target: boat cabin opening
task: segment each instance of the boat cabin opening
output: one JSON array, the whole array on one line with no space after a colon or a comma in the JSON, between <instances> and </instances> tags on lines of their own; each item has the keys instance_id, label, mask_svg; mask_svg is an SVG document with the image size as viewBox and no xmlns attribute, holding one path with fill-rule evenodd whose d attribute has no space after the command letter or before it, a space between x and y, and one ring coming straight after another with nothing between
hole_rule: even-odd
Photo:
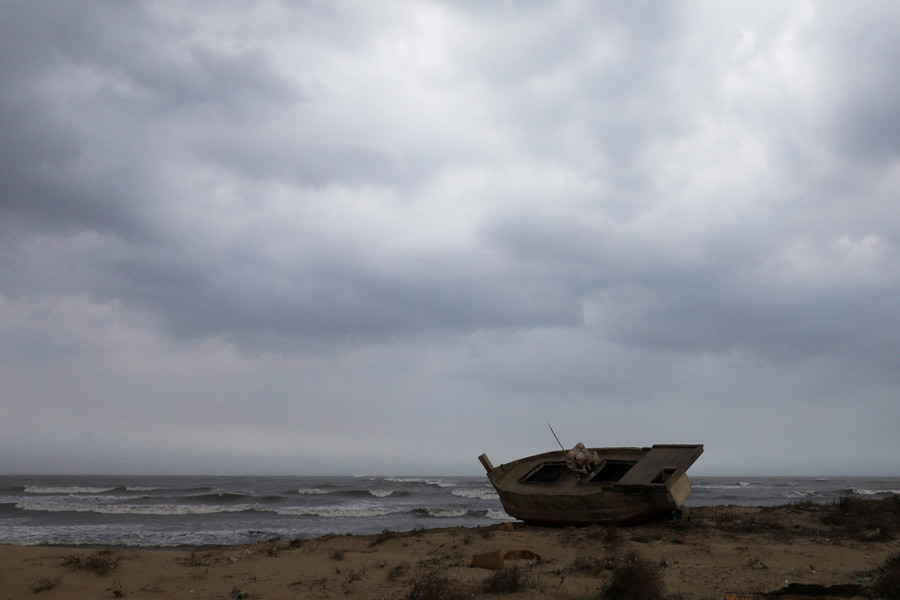
<instances>
[{"instance_id":1,"label":"boat cabin opening","mask_svg":"<svg viewBox=\"0 0 900 600\"><path fill-rule=\"evenodd\" d=\"M666 483L671 476L676 472L676 468L664 468L652 481L652 483Z\"/></svg>"},{"instance_id":2,"label":"boat cabin opening","mask_svg":"<svg viewBox=\"0 0 900 600\"><path fill-rule=\"evenodd\" d=\"M597 473L585 483L609 484L618 482L638 461L614 460L605 460Z\"/></svg>"},{"instance_id":3,"label":"boat cabin opening","mask_svg":"<svg viewBox=\"0 0 900 600\"><path fill-rule=\"evenodd\" d=\"M570 472L565 462L546 462L541 464L519 480L520 482L527 483L533 483L552 484L557 482Z\"/></svg>"}]
</instances>

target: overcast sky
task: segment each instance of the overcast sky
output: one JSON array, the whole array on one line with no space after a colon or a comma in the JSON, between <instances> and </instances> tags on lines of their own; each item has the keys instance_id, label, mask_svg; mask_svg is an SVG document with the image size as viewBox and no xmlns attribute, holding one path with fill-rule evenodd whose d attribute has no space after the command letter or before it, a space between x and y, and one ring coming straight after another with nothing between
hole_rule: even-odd
<instances>
[{"instance_id":1,"label":"overcast sky","mask_svg":"<svg viewBox=\"0 0 900 600\"><path fill-rule=\"evenodd\" d=\"M0 2L0 473L355 474L483 474L476 457L485 451L495 464L555 448L548 421L566 445L706 444L691 474L900 474L900 6L896 1L600 2L497 1Z\"/></svg>"}]
</instances>

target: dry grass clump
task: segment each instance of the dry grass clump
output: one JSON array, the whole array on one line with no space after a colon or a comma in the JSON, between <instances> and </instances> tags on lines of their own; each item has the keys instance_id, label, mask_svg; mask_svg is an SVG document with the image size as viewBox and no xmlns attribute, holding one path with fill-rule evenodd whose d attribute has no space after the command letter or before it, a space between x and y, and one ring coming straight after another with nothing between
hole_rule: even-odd
<instances>
[{"instance_id":1,"label":"dry grass clump","mask_svg":"<svg viewBox=\"0 0 900 600\"><path fill-rule=\"evenodd\" d=\"M879 572L875 579L873 590L875 597L887 600L900 600L900 553L891 556L879 568Z\"/></svg>"},{"instance_id":2,"label":"dry grass clump","mask_svg":"<svg viewBox=\"0 0 900 600\"><path fill-rule=\"evenodd\" d=\"M663 579L659 567L649 562L632 551L618 560L612 569L611 576L608 582L602 588L602 598L609 600L662 600L665 592Z\"/></svg>"},{"instance_id":3,"label":"dry grass clump","mask_svg":"<svg viewBox=\"0 0 900 600\"><path fill-rule=\"evenodd\" d=\"M573 572L586 573L594 576L598 576L603 572L613 568L613 558L600 558L596 556L584 554L579 554L565 568L565 572Z\"/></svg>"},{"instance_id":4,"label":"dry grass clump","mask_svg":"<svg viewBox=\"0 0 900 600\"><path fill-rule=\"evenodd\" d=\"M480 588L483 593L490 594L514 593L524 588L523 575L518 565L513 565L504 569L495 571L492 574L482 581Z\"/></svg>"},{"instance_id":5,"label":"dry grass clump","mask_svg":"<svg viewBox=\"0 0 900 600\"><path fill-rule=\"evenodd\" d=\"M386 577L387 581L392 582L397 580L404 576L409 565L406 563L400 563L391 568L388 572Z\"/></svg>"},{"instance_id":6,"label":"dry grass clump","mask_svg":"<svg viewBox=\"0 0 900 600\"><path fill-rule=\"evenodd\" d=\"M194 551L191 551L187 557L177 557L173 560L179 564L189 567L204 567L210 565L209 554L201 556Z\"/></svg>"},{"instance_id":7,"label":"dry grass clump","mask_svg":"<svg viewBox=\"0 0 900 600\"><path fill-rule=\"evenodd\" d=\"M234 587L229 595L228 600L244 600L250 598L250 593L243 590L237 587Z\"/></svg>"},{"instance_id":8,"label":"dry grass clump","mask_svg":"<svg viewBox=\"0 0 900 600\"><path fill-rule=\"evenodd\" d=\"M414 577L412 587L406 597L407 600L461 600L466 597L466 593L457 582L435 570L421 572Z\"/></svg>"},{"instance_id":9,"label":"dry grass clump","mask_svg":"<svg viewBox=\"0 0 900 600\"><path fill-rule=\"evenodd\" d=\"M30 590L35 593L52 590L60 584L61 580L57 577L44 577L46 578L41 578L34 581L30 584Z\"/></svg>"},{"instance_id":10,"label":"dry grass clump","mask_svg":"<svg viewBox=\"0 0 900 600\"><path fill-rule=\"evenodd\" d=\"M99 575L107 575L119 568L121 557L110 549L102 549L91 555L79 554L74 554L64 558L61 565L68 567L73 570L89 570L94 572Z\"/></svg>"},{"instance_id":11,"label":"dry grass clump","mask_svg":"<svg viewBox=\"0 0 900 600\"><path fill-rule=\"evenodd\" d=\"M332 560L342 560L346 551L343 549L335 549L331 551L330 555L329 555Z\"/></svg>"},{"instance_id":12,"label":"dry grass clump","mask_svg":"<svg viewBox=\"0 0 900 600\"><path fill-rule=\"evenodd\" d=\"M822 519L823 523L839 528L847 535L852 537L874 541L891 541L900 527L900 496L893 496L885 499L863 499L852 497L843 497L826 512Z\"/></svg>"}]
</instances>

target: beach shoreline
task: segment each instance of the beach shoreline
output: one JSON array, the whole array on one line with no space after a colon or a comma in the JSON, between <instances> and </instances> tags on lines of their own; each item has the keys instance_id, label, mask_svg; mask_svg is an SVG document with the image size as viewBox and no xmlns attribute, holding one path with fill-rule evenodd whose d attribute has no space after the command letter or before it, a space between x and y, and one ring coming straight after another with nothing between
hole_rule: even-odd
<instances>
[{"instance_id":1,"label":"beach shoreline","mask_svg":"<svg viewBox=\"0 0 900 600\"><path fill-rule=\"evenodd\" d=\"M864 590L877 576L879 566L900 550L895 531L897 502L860 503L867 512L852 523L838 505L797 504L774 507L712 506L692 508L683 520L662 520L631 527L544 528L514 522L481 527L450 527L366 535L332 534L311 539L277 539L248 545L171 548L28 546L0 545L0 600L84 598L236 599L241 598L405 598L423 577L437 577L471 597L502 597L484 590L485 582L495 571L470 566L475 555L510 556L503 561L506 568L515 567L521 589L501 596L505 598L586 598L605 585L617 561L634 554L660 573L667 594L687 599L745 597L775 592L790 583L825 586L854 584Z\"/></svg>"}]
</instances>

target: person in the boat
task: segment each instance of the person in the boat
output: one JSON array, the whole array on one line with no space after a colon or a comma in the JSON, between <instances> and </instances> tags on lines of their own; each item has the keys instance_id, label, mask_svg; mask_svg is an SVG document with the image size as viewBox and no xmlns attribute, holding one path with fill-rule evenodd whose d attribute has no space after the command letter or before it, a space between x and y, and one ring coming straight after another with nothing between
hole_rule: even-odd
<instances>
[{"instance_id":1,"label":"person in the boat","mask_svg":"<svg viewBox=\"0 0 900 600\"><path fill-rule=\"evenodd\" d=\"M582 442L578 442L575 447L566 453L567 459L567 467L577 473L589 476L600 462L599 455L595 452L587 449Z\"/></svg>"}]
</instances>

